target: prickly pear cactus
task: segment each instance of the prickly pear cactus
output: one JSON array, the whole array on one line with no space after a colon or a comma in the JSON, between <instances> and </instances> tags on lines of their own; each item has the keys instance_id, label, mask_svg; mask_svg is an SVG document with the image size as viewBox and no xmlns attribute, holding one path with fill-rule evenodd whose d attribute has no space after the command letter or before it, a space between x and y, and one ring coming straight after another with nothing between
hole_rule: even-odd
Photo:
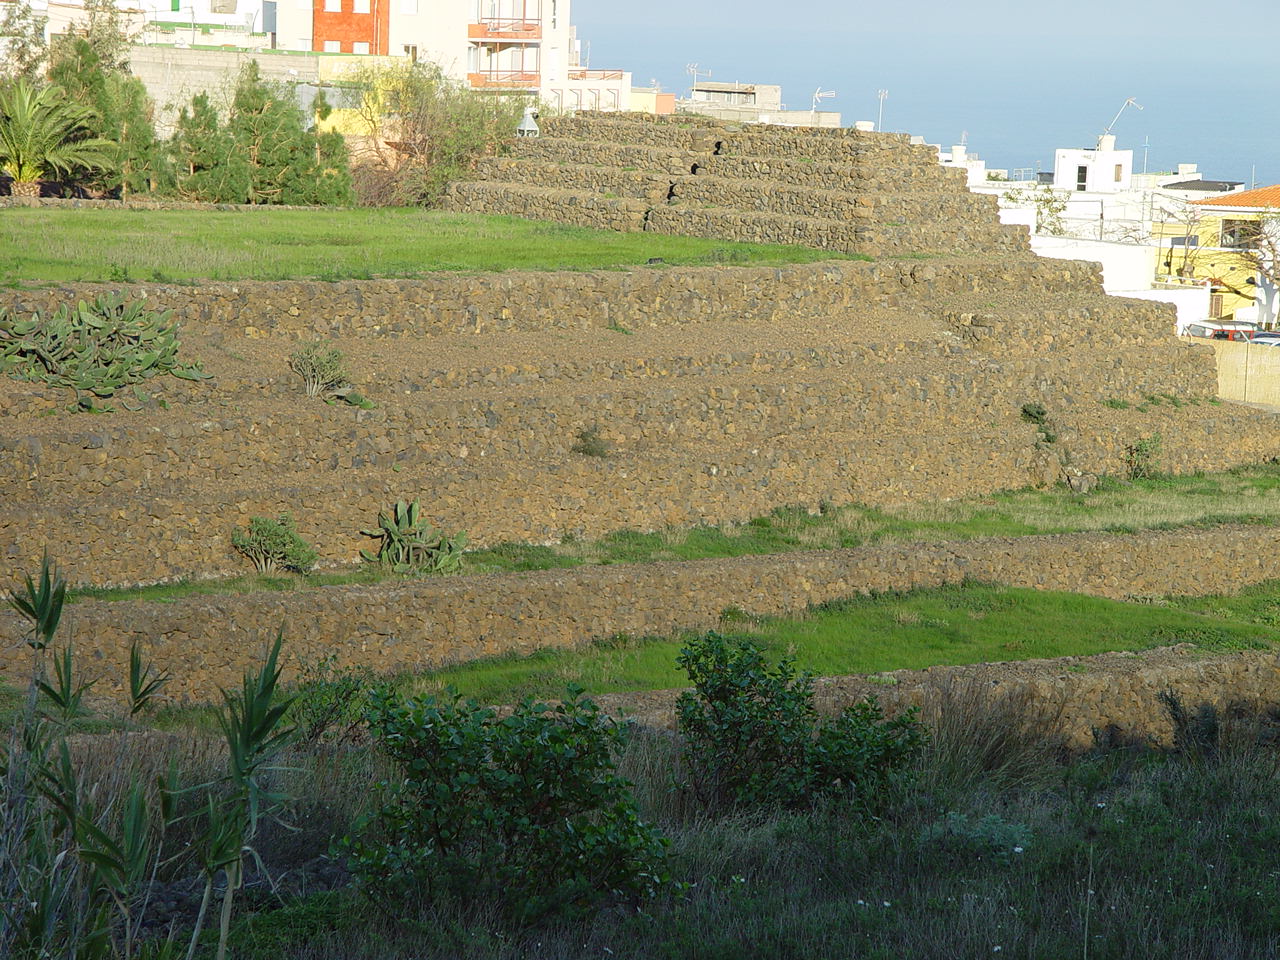
<instances>
[{"instance_id":1,"label":"prickly pear cactus","mask_svg":"<svg viewBox=\"0 0 1280 960\"><path fill-rule=\"evenodd\" d=\"M399 573L417 572L438 573L456 572L460 568L463 552L467 542L467 535L464 531L450 537L435 529L421 514L419 501L415 500L409 503L397 501L389 512L379 512L378 527L361 531L363 535L381 540L377 553L361 549L361 555L366 562L380 563Z\"/></svg>"},{"instance_id":2,"label":"prickly pear cactus","mask_svg":"<svg viewBox=\"0 0 1280 960\"><path fill-rule=\"evenodd\" d=\"M25 321L0 310L0 371L25 381L39 381L74 391L77 409L94 409L94 398L110 398L120 389L165 374L191 380L207 379L199 363L182 364L177 361L179 327L169 311L147 311L141 301L128 301L112 296L99 296L91 305L81 301L74 307L64 305L48 318L35 314Z\"/></svg>"}]
</instances>

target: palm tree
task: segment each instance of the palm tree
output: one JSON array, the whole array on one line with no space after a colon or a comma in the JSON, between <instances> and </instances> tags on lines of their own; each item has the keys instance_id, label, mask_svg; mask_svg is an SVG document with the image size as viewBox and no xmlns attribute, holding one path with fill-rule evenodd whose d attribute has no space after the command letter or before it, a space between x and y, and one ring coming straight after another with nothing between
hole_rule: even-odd
<instances>
[{"instance_id":1,"label":"palm tree","mask_svg":"<svg viewBox=\"0 0 1280 960\"><path fill-rule=\"evenodd\" d=\"M103 169L110 164L111 142L90 136L89 123L94 115L90 110L69 100L59 86L48 86L37 90L23 78L0 88L0 171L12 178L11 190L14 196L38 197L42 180L50 174L67 174L78 168Z\"/></svg>"}]
</instances>

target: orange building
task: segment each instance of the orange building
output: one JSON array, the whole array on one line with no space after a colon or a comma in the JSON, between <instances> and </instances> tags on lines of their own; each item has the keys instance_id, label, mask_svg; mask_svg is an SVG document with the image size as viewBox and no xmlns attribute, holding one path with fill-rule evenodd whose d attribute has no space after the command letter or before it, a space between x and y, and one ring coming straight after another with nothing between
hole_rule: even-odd
<instances>
[{"instance_id":1,"label":"orange building","mask_svg":"<svg viewBox=\"0 0 1280 960\"><path fill-rule=\"evenodd\" d=\"M389 48L390 18L390 0L312 0L312 49L317 52L387 55Z\"/></svg>"}]
</instances>

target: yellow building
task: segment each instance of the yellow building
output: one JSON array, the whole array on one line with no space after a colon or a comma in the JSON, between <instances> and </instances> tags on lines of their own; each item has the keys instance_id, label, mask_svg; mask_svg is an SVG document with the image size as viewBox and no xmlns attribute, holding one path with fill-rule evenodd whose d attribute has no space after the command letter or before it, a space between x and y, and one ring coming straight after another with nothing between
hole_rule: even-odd
<instances>
[{"instance_id":1,"label":"yellow building","mask_svg":"<svg viewBox=\"0 0 1280 960\"><path fill-rule=\"evenodd\" d=\"M1280 184L1188 203L1181 212L1153 225L1153 234L1160 247L1156 276L1168 283L1210 284L1210 317L1224 319L1246 319L1258 319L1269 325L1275 323L1276 225L1280 223Z\"/></svg>"}]
</instances>

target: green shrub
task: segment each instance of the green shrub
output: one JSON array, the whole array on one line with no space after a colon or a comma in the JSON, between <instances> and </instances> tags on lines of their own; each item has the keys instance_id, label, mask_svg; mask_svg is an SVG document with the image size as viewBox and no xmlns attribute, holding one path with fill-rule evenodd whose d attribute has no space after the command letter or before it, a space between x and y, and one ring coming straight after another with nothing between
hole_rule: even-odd
<instances>
[{"instance_id":1,"label":"green shrub","mask_svg":"<svg viewBox=\"0 0 1280 960\"><path fill-rule=\"evenodd\" d=\"M1159 475L1162 449L1162 434L1156 433L1149 436L1140 438L1134 443L1126 446L1125 450L1126 468L1128 476L1131 480L1150 479Z\"/></svg>"},{"instance_id":2,"label":"green shrub","mask_svg":"<svg viewBox=\"0 0 1280 960\"><path fill-rule=\"evenodd\" d=\"M386 690L375 692L368 716L371 734L399 771L381 786L386 802L344 844L362 889L379 903L399 905L425 901L434 907L484 902L518 923L583 913L607 900L636 900L652 896L664 883L665 840L638 818L628 782L617 775L614 758L624 742L623 730L576 688L570 688L564 700L554 707L527 699L506 717L454 694L401 700Z\"/></svg>"},{"instance_id":3,"label":"green shrub","mask_svg":"<svg viewBox=\"0 0 1280 960\"><path fill-rule=\"evenodd\" d=\"M275 519L260 517L251 518L248 530L233 530L231 539L233 547L251 560L258 571L263 573L284 570L306 573L313 567L317 558L316 551L297 533L292 516L286 513Z\"/></svg>"},{"instance_id":4,"label":"green shrub","mask_svg":"<svg viewBox=\"0 0 1280 960\"><path fill-rule=\"evenodd\" d=\"M695 689L682 694L677 703L678 728L685 741L693 777L691 786L703 802L716 808L758 805L803 806L822 796L848 796L869 807L877 806L886 783L922 748L925 734L913 711L887 722L874 697L854 705L834 719L819 719L813 700L813 677L807 673L797 673L790 658L770 668L759 645L749 639L725 637L713 631L687 644L676 661L688 674Z\"/></svg>"},{"instance_id":5,"label":"green shrub","mask_svg":"<svg viewBox=\"0 0 1280 960\"><path fill-rule=\"evenodd\" d=\"M299 742L306 744L342 742L352 736L361 723L367 706L369 693L376 685L376 674L367 666L339 667L334 654L316 662L304 664L299 671L299 687L288 718L297 731Z\"/></svg>"},{"instance_id":6,"label":"green shrub","mask_svg":"<svg viewBox=\"0 0 1280 960\"><path fill-rule=\"evenodd\" d=\"M1023 421L1033 423L1039 425L1043 425L1047 419L1047 411L1043 404L1036 402L1030 402L1025 404L1021 408L1021 417Z\"/></svg>"},{"instance_id":7,"label":"green shrub","mask_svg":"<svg viewBox=\"0 0 1280 960\"><path fill-rule=\"evenodd\" d=\"M920 839L922 846L940 847L953 858L966 855L982 859L989 859L1007 863L1014 857L1022 854L1031 843L1032 833L1024 824L1008 821L994 813L977 820L963 813L949 812L944 818L923 829Z\"/></svg>"},{"instance_id":8,"label":"green shrub","mask_svg":"<svg viewBox=\"0 0 1280 960\"><path fill-rule=\"evenodd\" d=\"M361 551L362 558L369 562L376 562L390 567L396 572L450 573L459 570L467 538L465 530L450 537L435 529L421 514L419 501L408 503L399 500L389 512L379 512L378 527L360 531L366 536L381 539L377 552Z\"/></svg>"},{"instance_id":9,"label":"green shrub","mask_svg":"<svg viewBox=\"0 0 1280 960\"><path fill-rule=\"evenodd\" d=\"M600 434L598 427L592 426L578 432L575 442L570 448L570 452L581 455L600 458L607 457L611 451L611 446Z\"/></svg>"},{"instance_id":10,"label":"green shrub","mask_svg":"<svg viewBox=\"0 0 1280 960\"><path fill-rule=\"evenodd\" d=\"M141 301L128 301L112 296L100 296L90 305L81 300L74 308L64 304L47 319L37 313L24 322L0 309L0 370L22 380L39 381L74 391L78 409L94 409L94 398L109 398L120 389L166 373L187 380L207 379L199 362L184 364L177 362L179 328L168 311L147 311Z\"/></svg>"},{"instance_id":11,"label":"green shrub","mask_svg":"<svg viewBox=\"0 0 1280 960\"><path fill-rule=\"evenodd\" d=\"M1122 410L1129 409L1130 405L1129 401L1118 398L1106 398L1101 401L1102 405L1112 409Z\"/></svg>"},{"instance_id":12,"label":"green shrub","mask_svg":"<svg viewBox=\"0 0 1280 960\"><path fill-rule=\"evenodd\" d=\"M289 363L292 370L303 378L307 396L312 398L330 395L349 383L349 377L344 367L343 354L337 348L326 347L317 341L304 346L290 356Z\"/></svg>"}]
</instances>

